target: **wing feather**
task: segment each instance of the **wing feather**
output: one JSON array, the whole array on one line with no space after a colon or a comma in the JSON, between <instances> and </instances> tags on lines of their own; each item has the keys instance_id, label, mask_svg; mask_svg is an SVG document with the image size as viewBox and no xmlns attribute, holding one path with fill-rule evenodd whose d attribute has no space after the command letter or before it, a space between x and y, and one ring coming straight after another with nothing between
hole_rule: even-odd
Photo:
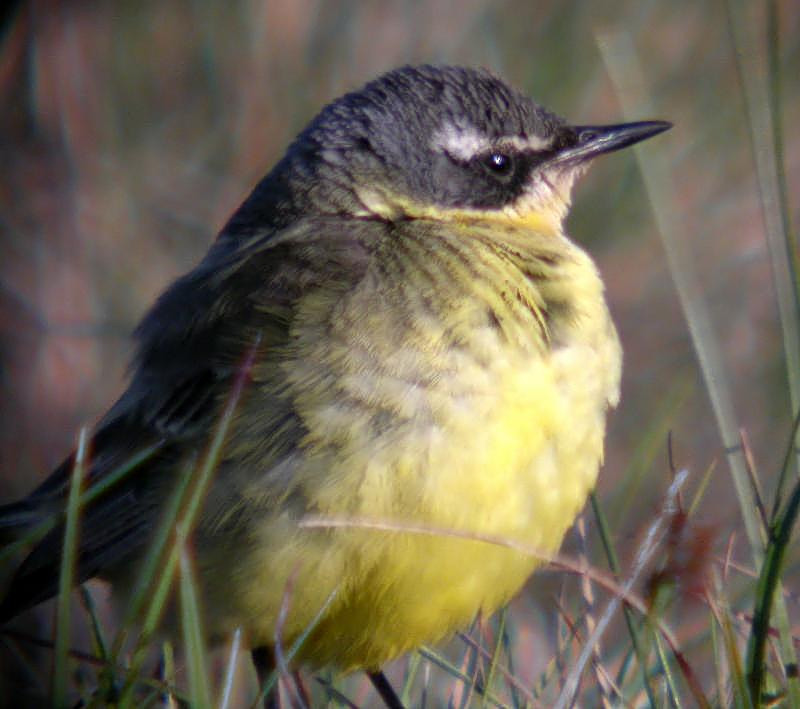
<instances>
[{"instance_id":1,"label":"wing feather","mask_svg":"<svg viewBox=\"0 0 800 709\"><path fill-rule=\"evenodd\" d=\"M335 284L338 289L357 283L366 270L370 244L382 223L336 217L307 220L277 234L238 240L223 232L199 265L168 288L141 322L135 333L138 344L129 387L98 424L92 439L88 485L104 480L138 452L151 446L155 452L82 511L76 578L78 584L123 563L142 551L158 521L162 506L186 459L201 452L228 396L245 352L257 339L261 342L256 356L260 369L287 356L295 304L309 293ZM16 572L0 610L2 621L57 594L63 532L62 522L37 544ZM0 529L16 527L19 534L50 514L63 515L74 459L71 455L27 499L0 509ZM260 405L271 410L258 423L262 437L298 437L304 433L286 393L280 394L259 390ZM295 441L281 440L274 450L292 451ZM279 462L266 460L261 464L268 469Z\"/></svg>"}]
</instances>

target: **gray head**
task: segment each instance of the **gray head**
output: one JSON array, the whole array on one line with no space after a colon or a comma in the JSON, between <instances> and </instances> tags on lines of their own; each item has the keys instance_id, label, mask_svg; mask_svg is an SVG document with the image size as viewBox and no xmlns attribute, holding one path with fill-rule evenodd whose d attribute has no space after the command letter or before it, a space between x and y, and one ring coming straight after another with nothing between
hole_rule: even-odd
<instances>
[{"instance_id":1,"label":"gray head","mask_svg":"<svg viewBox=\"0 0 800 709\"><path fill-rule=\"evenodd\" d=\"M294 208L387 219L432 214L444 217L452 210L511 216L544 211L560 221L567 209L571 184L593 156L634 143L668 128L668 123L652 122L600 127L573 127L485 70L457 67L419 66L396 69L327 105L296 139L282 161L248 201L253 208L259 194L282 192Z\"/></svg>"}]
</instances>

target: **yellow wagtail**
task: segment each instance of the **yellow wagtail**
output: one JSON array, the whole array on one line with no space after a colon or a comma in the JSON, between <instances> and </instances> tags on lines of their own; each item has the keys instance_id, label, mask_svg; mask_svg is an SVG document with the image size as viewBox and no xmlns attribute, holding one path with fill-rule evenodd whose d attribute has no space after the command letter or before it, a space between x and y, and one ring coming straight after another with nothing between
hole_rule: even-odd
<instances>
[{"instance_id":1,"label":"yellow wagtail","mask_svg":"<svg viewBox=\"0 0 800 709\"><path fill-rule=\"evenodd\" d=\"M562 231L572 185L594 157L648 138L670 127L659 121L585 127L570 125L485 71L422 65L393 71L324 107L231 218L200 264L169 287L140 323L130 386L94 429L87 484L101 484L143 450L150 454L81 510L76 582L105 577L120 596L130 589L178 482L192 466L199 469L239 384L192 536L205 631L215 639L242 628L262 675L272 661L277 619L289 587L287 612L278 631L289 648L324 610L298 652L295 663L367 670L389 706L400 705L379 669L394 657L466 626L478 611L492 612L517 592L536 566L537 558L484 539L504 539L546 552L555 552L594 483L602 457L606 410L617 402L622 353L594 262ZM6 619L58 593L64 517L17 569L0 612ZM0 529L17 537L49 515L63 514L74 454L27 498L0 509ZM308 524L320 516L337 524Z\"/></svg>"}]
</instances>

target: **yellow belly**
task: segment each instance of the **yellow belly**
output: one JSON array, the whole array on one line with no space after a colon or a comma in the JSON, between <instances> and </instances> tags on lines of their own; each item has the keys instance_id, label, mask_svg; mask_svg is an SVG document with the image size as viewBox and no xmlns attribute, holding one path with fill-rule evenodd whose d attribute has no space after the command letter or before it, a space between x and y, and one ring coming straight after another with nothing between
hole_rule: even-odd
<instances>
[{"instance_id":1,"label":"yellow belly","mask_svg":"<svg viewBox=\"0 0 800 709\"><path fill-rule=\"evenodd\" d=\"M345 670L363 667L376 668L409 649L438 640L469 623L479 610L489 614L516 593L541 559L486 541L441 535L440 529L504 539L547 553L556 550L595 481L601 456L608 383L595 374L604 356L618 357L615 340L606 354L587 348L541 359L498 361L493 369L476 372L463 362L452 380L445 380L425 395L436 400L434 422L419 423L414 420L368 442L356 436L349 450L339 451L336 460L325 460L325 483L314 487L316 512L341 520L384 522L398 527L398 531L352 528L298 529L295 521L284 517L265 523L251 553L243 554L234 573L246 581L225 586L236 591L237 624L245 626L253 644L273 643L277 610L285 593L290 609L281 634L287 646L302 633L334 592L329 609L300 652L301 659L314 666L333 665ZM404 525L431 528L431 534L400 531ZM468 382L472 392L462 397L451 396ZM582 363L581 371L572 371L576 360Z\"/></svg>"}]
</instances>

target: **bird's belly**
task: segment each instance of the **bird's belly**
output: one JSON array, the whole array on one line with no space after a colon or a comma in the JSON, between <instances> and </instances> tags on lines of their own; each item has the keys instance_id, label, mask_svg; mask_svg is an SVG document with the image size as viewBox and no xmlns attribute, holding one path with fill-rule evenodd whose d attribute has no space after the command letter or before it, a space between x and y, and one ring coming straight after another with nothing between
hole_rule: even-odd
<instances>
[{"instance_id":1,"label":"bird's belly","mask_svg":"<svg viewBox=\"0 0 800 709\"><path fill-rule=\"evenodd\" d=\"M479 610L489 614L516 593L544 555L555 552L594 482L602 455L604 416L610 394L594 371L605 366L596 350L588 348L560 360L558 355L497 361L491 367L463 362L451 379L443 377L425 395L431 407L431 417L416 417L343 447L329 463L325 484L314 485L314 509L321 514L356 526L330 529L301 529L277 556L268 544L259 544L260 552L248 561L249 571L263 576L263 582L251 588L276 588L275 580L293 574L290 614L284 629L288 642L303 632L319 609L335 593L328 610L299 653L311 665L335 665L341 668L376 667L407 650L436 640L468 624ZM263 620L254 633L272 642L276 599L265 596L248 600L249 615ZM571 360L581 360L581 373L570 371ZM358 527L362 523L381 523L382 529ZM265 530L265 536L275 539L275 530Z\"/></svg>"}]
</instances>

